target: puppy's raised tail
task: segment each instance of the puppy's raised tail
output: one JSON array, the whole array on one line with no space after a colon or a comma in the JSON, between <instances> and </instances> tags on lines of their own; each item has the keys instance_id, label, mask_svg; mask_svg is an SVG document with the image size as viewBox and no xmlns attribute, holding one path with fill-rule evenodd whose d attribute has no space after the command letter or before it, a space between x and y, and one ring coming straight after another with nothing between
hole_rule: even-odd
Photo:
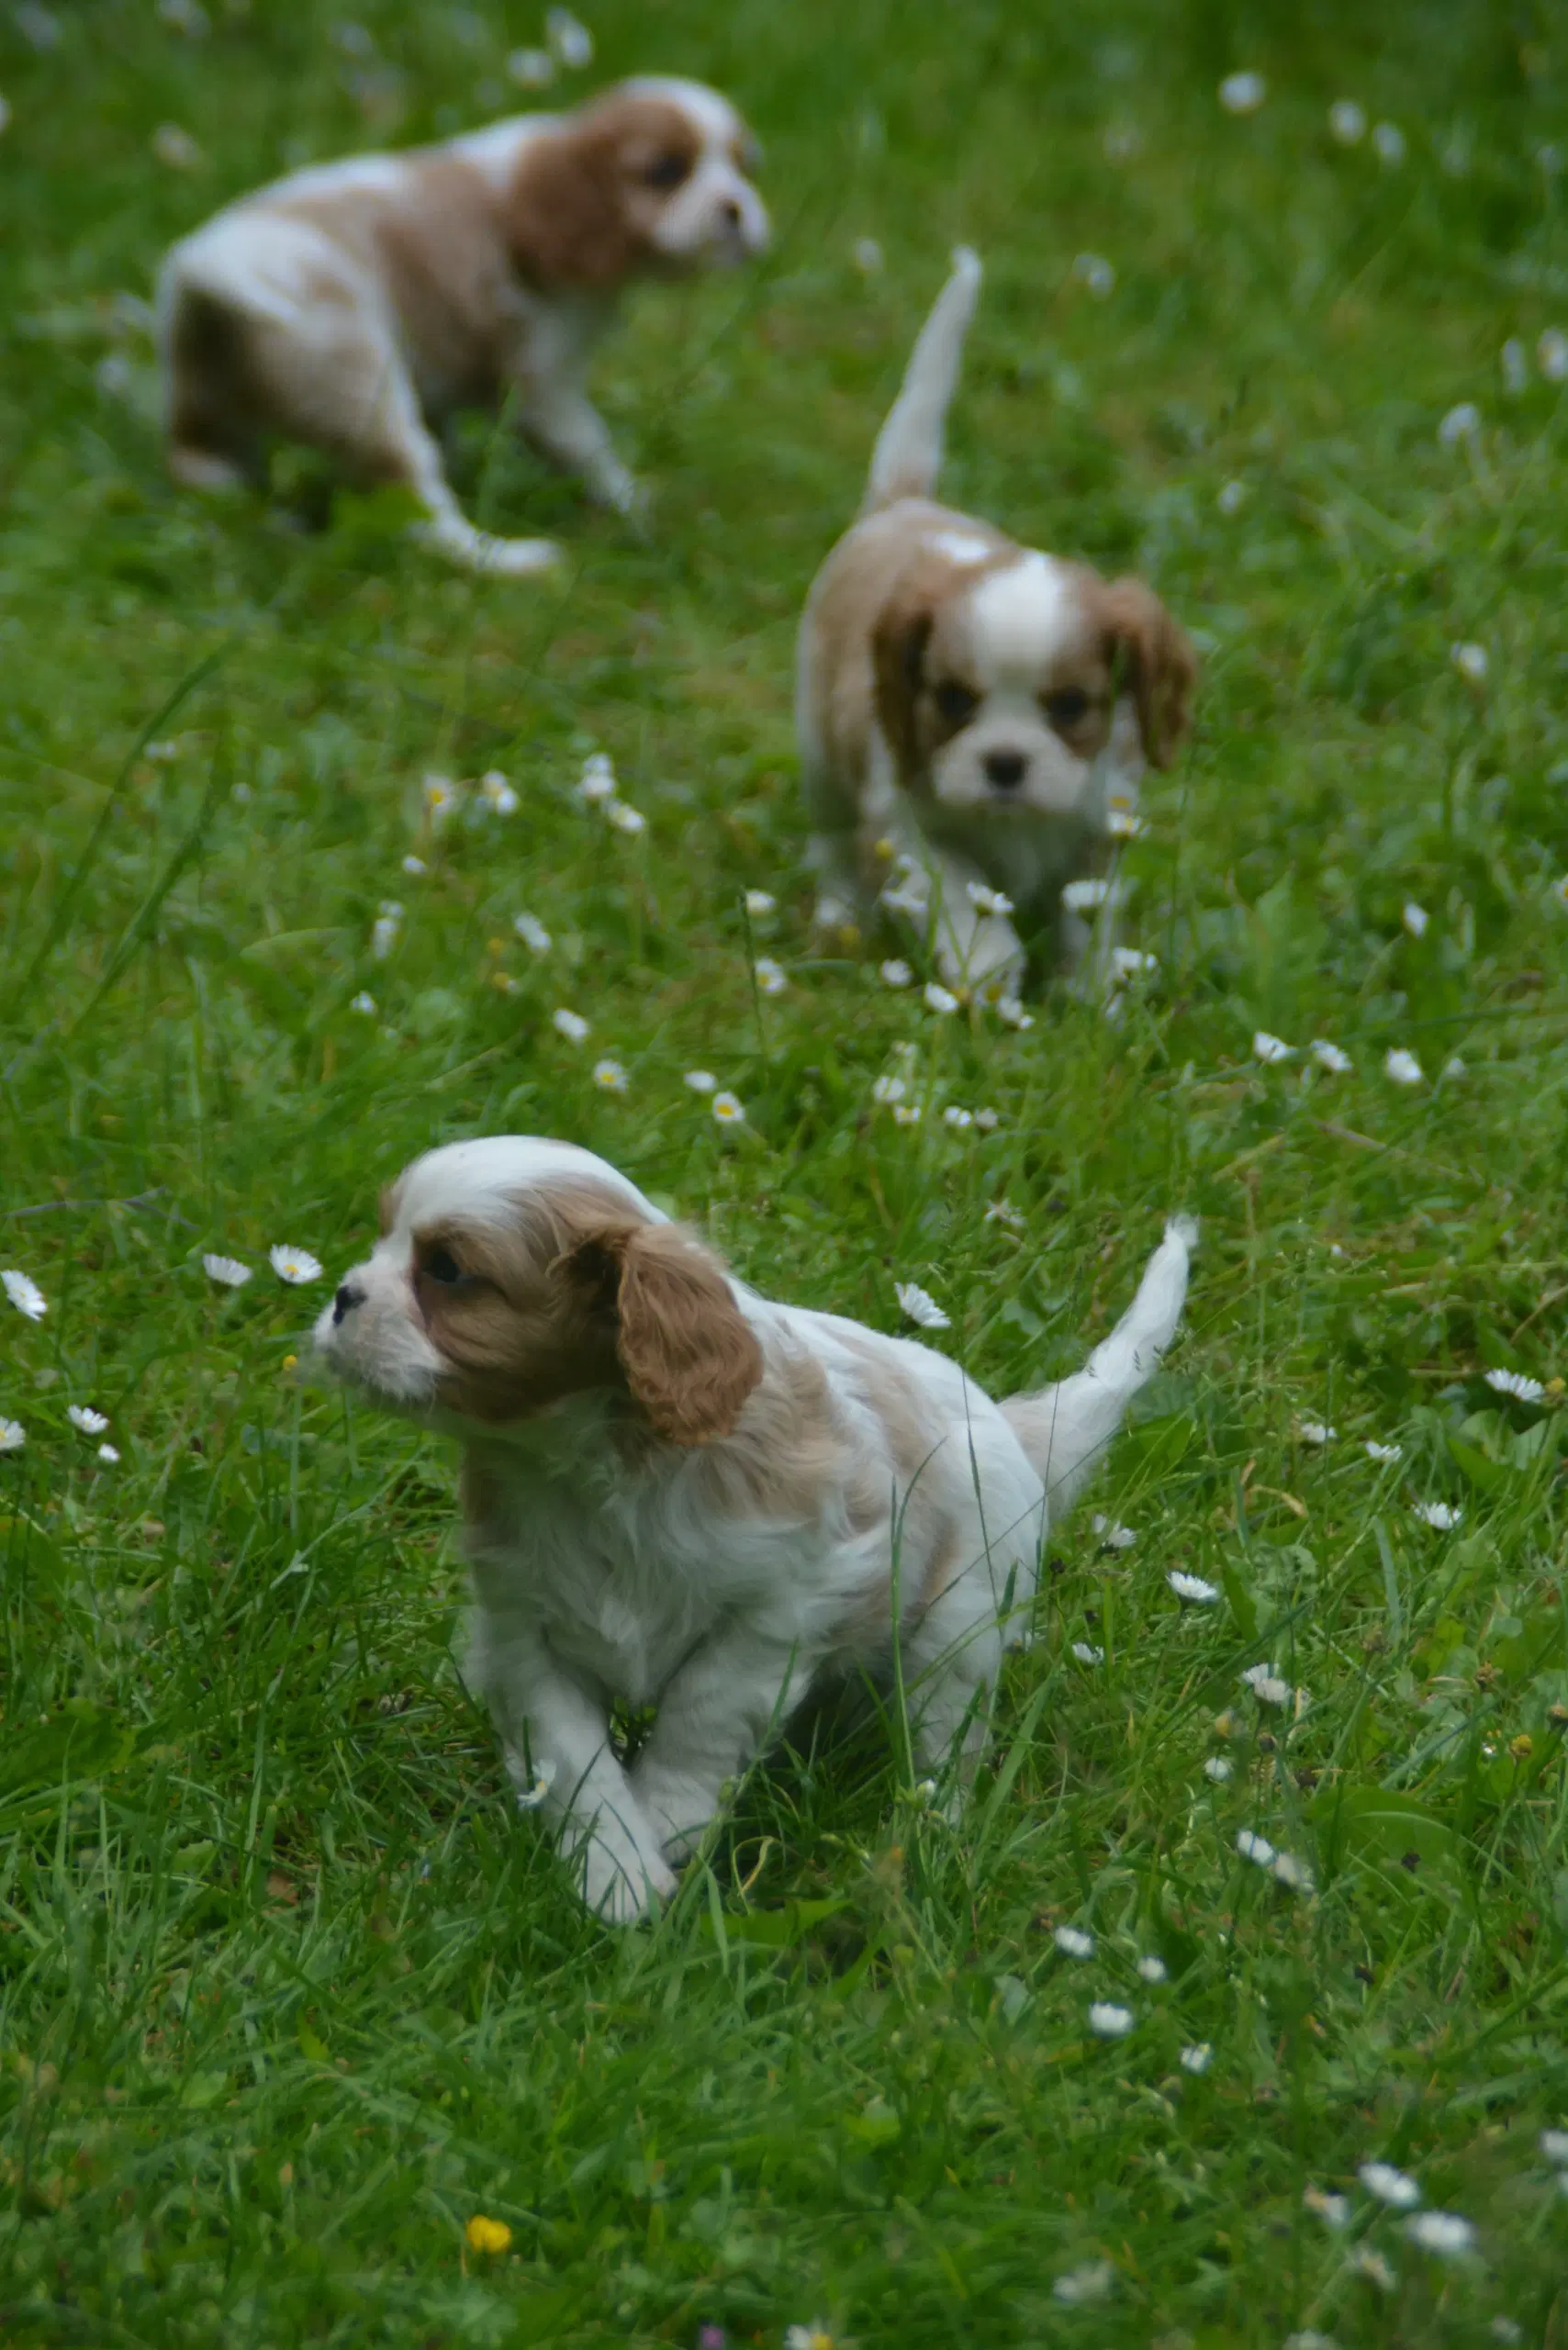
<instances>
[{"instance_id":1,"label":"puppy's raised tail","mask_svg":"<svg viewBox=\"0 0 1568 2350\"><path fill-rule=\"evenodd\" d=\"M917 337L898 396L876 443L861 512L869 513L908 497L928 497L934 492L942 462L945 420L953 396L966 333L976 305L982 265L972 250L963 246L955 250L951 274Z\"/></svg>"},{"instance_id":2,"label":"puppy's raised tail","mask_svg":"<svg viewBox=\"0 0 1568 2350\"><path fill-rule=\"evenodd\" d=\"M1131 1307L1079 1372L1046 1390L1008 1399L1001 1406L1046 1487L1050 1522L1059 1522L1103 1455L1135 1394L1152 1378L1176 1330L1187 1291L1190 1257L1198 1238L1194 1220L1180 1215L1168 1222L1162 1241L1148 1262Z\"/></svg>"}]
</instances>

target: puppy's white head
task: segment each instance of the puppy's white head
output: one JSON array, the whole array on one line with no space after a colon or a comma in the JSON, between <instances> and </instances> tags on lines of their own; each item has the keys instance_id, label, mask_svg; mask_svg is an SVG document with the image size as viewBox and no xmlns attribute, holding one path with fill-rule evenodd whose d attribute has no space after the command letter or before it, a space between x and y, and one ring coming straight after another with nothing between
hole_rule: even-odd
<instances>
[{"instance_id":1,"label":"puppy's white head","mask_svg":"<svg viewBox=\"0 0 1568 2350\"><path fill-rule=\"evenodd\" d=\"M382 1235L369 1259L348 1273L315 1327L316 1349L336 1373L393 1410L497 1434L535 1419L569 1397L598 1390L619 1398L660 1437L687 1447L727 1434L762 1373L761 1351L718 1259L659 1214L616 1169L575 1146L534 1137L494 1137L442 1147L416 1160L382 1198Z\"/></svg>"},{"instance_id":2,"label":"puppy's white head","mask_svg":"<svg viewBox=\"0 0 1568 2350\"><path fill-rule=\"evenodd\" d=\"M938 531L927 534L877 620L872 637L879 717L907 788L939 810L978 811L1002 823L1023 812L1071 816L1086 802L1092 764L1108 741L1114 699L1126 690L1136 703L1145 756L1155 766L1167 766L1187 730L1195 662L1186 637L1147 586L1130 577L1107 584L1087 567L980 537Z\"/></svg>"},{"instance_id":3,"label":"puppy's white head","mask_svg":"<svg viewBox=\"0 0 1568 2350\"><path fill-rule=\"evenodd\" d=\"M759 151L741 116L721 94L697 83L672 78L641 77L622 83L530 141L521 153L508 202L508 230L521 268L545 287L607 290L639 272L675 275L714 264L737 263L767 249L770 222L752 179Z\"/></svg>"}]
</instances>

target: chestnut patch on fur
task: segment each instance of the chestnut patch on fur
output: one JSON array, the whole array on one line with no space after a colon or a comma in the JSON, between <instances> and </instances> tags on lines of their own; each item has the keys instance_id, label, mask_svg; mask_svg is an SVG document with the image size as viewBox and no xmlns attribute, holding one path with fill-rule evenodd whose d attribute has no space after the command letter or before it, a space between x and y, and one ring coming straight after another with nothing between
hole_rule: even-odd
<instances>
[{"instance_id":1,"label":"chestnut patch on fur","mask_svg":"<svg viewBox=\"0 0 1568 2350\"><path fill-rule=\"evenodd\" d=\"M667 100L613 92L567 122L531 141L520 159L505 210L508 241L520 274L543 289L607 289L655 256L652 240L665 201L689 178L702 150L698 129L682 109Z\"/></svg>"},{"instance_id":2,"label":"chestnut patch on fur","mask_svg":"<svg viewBox=\"0 0 1568 2350\"><path fill-rule=\"evenodd\" d=\"M1197 657L1190 640L1152 590L1140 579L1127 576L1106 585L1091 573L1094 614L1103 632L1109 655L1121 657L1137 708L1145 755L1156 767L1167 768L1190 730L1192 699L1197 674Z\"/></svg>"}]
</instances>

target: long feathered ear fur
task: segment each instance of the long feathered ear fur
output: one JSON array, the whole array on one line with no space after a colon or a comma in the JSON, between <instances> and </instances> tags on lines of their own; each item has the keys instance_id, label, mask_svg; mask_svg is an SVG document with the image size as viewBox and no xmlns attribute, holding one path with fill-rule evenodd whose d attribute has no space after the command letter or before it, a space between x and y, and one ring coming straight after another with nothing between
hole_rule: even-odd
<instances>
[{"instance_id":1,"label":"long feathered ear fur","mask_svg":"<svg viewBox=\"0 0 1568 2350\"><path fill-rule=\"evenodd\" d=\"M633 1397L658 1435L682 1447L696 1447L730 1434L764 1371L761 1347L735 1302L721 1264L689 1235L671 1224L610 1226L581 1238L560 1262L569 1281L593 1294L597 1307L615 1318L616 1352Z\"/></svg>"},{"instance_id":2,"label":"long feathered ear fur","mask_svg":"<svg viewBox=\"0 0 1568 2350\"><path fill-rule=\"evenodd\" d=\"M1137 712L1145 756L1157 768L1167 768L1190 729L1192 699L1197 671L1196 656L1189 639L1151 589L1137 577L1126 576L1110 583L1100 595L1104 625L1124 655Z\"/></svg>"}]
</instances>

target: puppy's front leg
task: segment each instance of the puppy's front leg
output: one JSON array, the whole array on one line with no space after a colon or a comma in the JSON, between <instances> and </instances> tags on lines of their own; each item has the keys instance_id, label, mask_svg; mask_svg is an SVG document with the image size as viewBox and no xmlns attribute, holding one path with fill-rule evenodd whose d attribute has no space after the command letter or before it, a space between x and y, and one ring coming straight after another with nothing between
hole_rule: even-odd
<instances>
[{"instance_id":1,"label":"puppy's front leg","mask_svg":"<svg viewBox=\"0 0 1568 2350\"><path fill-rule=\"evenodd\" d=\"M523 431L557 465L581 474L594 499L627 517L639 513L646 504L645 494L614 451L609 430L579 383L566 377L536 378L522 386L520 420Z\"/></svg>"},{"instance_id":2,"label":"puppy's front leg","mask_svg":"<svg viewBox=\"0 0 1568 2350\"><path fill-rule=\"evenodd\" d=\"M584 1863L584 1896L588 1906L610 1922L630 1922L644 1913L653 1897L668 1897L676 1882L660 1852L658 1832L648 1823L612 1751L606 1708L555 1659L533 1626L497 1617L481 1608L466 1675L488 1703L504 1747L508 1768L521 1796L544 1786L541 1808L556 1824L563 1852Z\"/></svg>"},{"instance_id":3,"label":"puppy's front leg","mask_svg":"<svg viewBox=\"0 0 1568 2350\"><path fill-rule=\"evenodd\" d=\"M630 1776L641 1809L658 1832L666 1855L678 1860L690 1850L720 1807L722 1786L754 1760L769 1730L807 1690L813 1665L801 1656L798 1644L744 1623L716 1636L688 1660L665 1692L654 1729Z\"/></svg>"},{"instance_id":4,"label":"puppy's front leg","mask_svg":"<svg viewBox=\"0 0 1568 2350\"><path fill-rule=\"evenodd\" d=\"M926 847L923 859L929 876L935 913L934 946L939 971L948 986L1001 995L1015 993L1022 983L1025 960L1020 940L1006 915L982 911L989 893L980 871L949 850Z\"/></svg>"}]
</instances>

